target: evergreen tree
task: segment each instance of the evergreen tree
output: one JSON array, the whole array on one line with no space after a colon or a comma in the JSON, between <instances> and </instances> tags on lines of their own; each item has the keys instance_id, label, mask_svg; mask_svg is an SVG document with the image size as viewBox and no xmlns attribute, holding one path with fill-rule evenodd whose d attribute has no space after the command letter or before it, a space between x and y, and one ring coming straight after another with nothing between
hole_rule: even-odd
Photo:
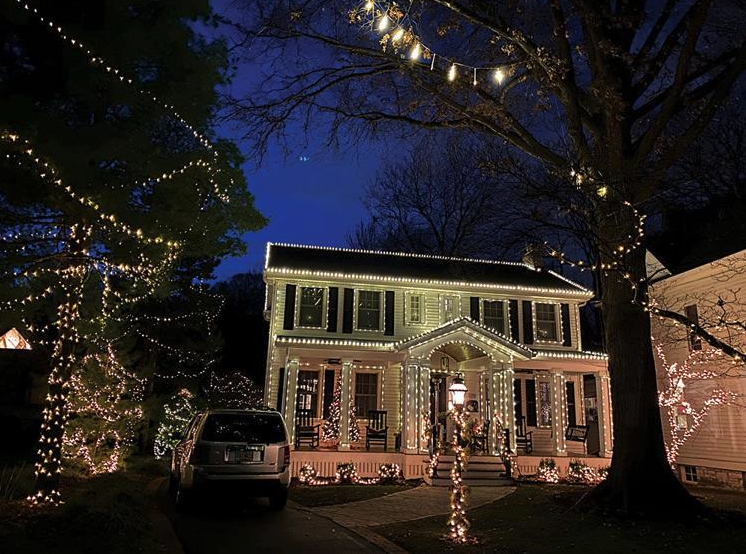
<instances>
[{"instance_id":1,"label":"evergreen tree","mask_svg":"<svg viewBox=\"0 0 746 554\"><path fill-rule=\"evenodd\" d=\"M195 396L192 392L185 388L174 393L168 401L163 405L163 416L158 428L154 446L154 453L156 457L162 457L168 454L179 441L176 437L184 432L189 422L196 412L197 408Z\"/></svg>"},{"instance_id":2,"label":"evergreen tree","mask_svg":"<svg viewBox=\"0 0 746 554\"><path fill-rule=\"evenodd\" d=\"M322 428L322 441L329 442L338 443L340 436L341 406L342 382L341 375L336 378L332 402L329 409L329 414ZM356 442L360 440L360 431L356 415L356 410L351 400L349 407L349 438L350 442Z\"/></svg>"}]
</instances>

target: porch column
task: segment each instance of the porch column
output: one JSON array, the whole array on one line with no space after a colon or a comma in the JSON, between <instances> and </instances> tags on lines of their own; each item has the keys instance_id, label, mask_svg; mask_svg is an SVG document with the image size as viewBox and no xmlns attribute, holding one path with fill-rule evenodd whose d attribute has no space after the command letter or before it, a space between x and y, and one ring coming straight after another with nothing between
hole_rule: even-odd
<instances>
[{"instance_id":1,"label":"porch column","mask_svg":"<svg viewBox=\"0 0 746 554\"><path fill-rule=\"evenodd\" d=\"M566 420L566 399L564 377L562 370L556 369L551 369L550 374L551 392L552 396L551 401L552 430L553 440L553 455L562 456L566 455L566 448L565 431L567 423Z\"/></svg>"},{"instance_id":2,"label":"porch column","mask_svg":"<svg viewBox=\"0 0 746 554\"><path fill-rule=\"evenodd\" d=\"M419 360L406 360L402 369L404 377L403 398L402 431L402 439L404 452L411 454L418 452L419 438L419 418L418 414L419 394L418 386L419 382Z\"/></svg>"},{"instance_id":3,"label":"porch column","mask_svg":"<svg viewBox=\"0 0 746 554\"><path fill-rule=\"evenodd\" d=\"M500 364L491 361L489 376L490 375L489 397L490 409L489 454L493 455L498 455L501 447L498 435L498 421L505 425L504 407L502 401L504 394L503 390L504 386L502 373Z\"/></svg>"},{"instance_id":4,"label":"porch column","mask_svg":"<svg viewBox=\"0 0 746 554\"><path fill-rule=\"evenodd\" d=\"M497 363L493 363L493 375L496 375L499 383L500 396L495 405L499 407L503 426L509 431L510 441L510 449L514 454L517 452L516 431L515 411L513 389L514 369L512 360L501 364Z\"/></svg>"},{"instance_id":5,"label":"porch column","mask_svg":"<svg viewBox=\"0 0 746 554\"><path fill-rule=\"evenodd\" d=\"M418 385L419 399L417 414L418 429L417 434L419 441L419 449L420 453L428 453L428 438L424 435L425 427L430 421L429 413L430 405L429 399L430 393L430 376L431 370L429 360L421 362L419 370L419 383ZM423 412L427 412L428 416L423 416Z\"/></svg>"},{"instance_id":6,"label":"porch column","mask_svg":"<svg viewBox=\"0 0 746 554\"><path fill-rule=\"evenodd\" d=\"M288 430L291 445L294 445L295 423L295 410L297 398L298 373L299 369L299 360L296 358L288 358L285 366L286 370L285 389L285 408L284 415L286 426ZM279 391L279 394L283 394L283 391Z\"/></svg>"},{"instance_id":7,"label":"porch column","mask_svg":"<svg viewBox=\"0 0 746 554\"><path fill-rule=\"evenodd\" d=\"M340 421L340 435L338 447L339 450L350 450L350 436L349 431L350 419L349 415L350 411L351 391L351 382L353 359L342 359L341 380Z\"/></svg>"},{"instance_id":8,"label":"porch column","mask_svg":"<svg viewBox=\"0 0 746 554\"><path fill-rule=\"evenodd\" d=\"M599 456L604 457L611 457L613 449L613 427L610 390L610 380L608 371L603 371L596 374L599 436Z\"/></svg>"}]
</instances>

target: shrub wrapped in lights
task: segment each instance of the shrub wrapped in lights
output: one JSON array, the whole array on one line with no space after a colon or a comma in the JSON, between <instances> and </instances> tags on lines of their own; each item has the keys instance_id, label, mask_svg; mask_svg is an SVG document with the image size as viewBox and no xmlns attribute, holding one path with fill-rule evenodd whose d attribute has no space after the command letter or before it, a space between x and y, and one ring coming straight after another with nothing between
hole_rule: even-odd
<instances>
[{"instance_id":1,"label":"shrub wrapped in lights","mask_svg":"<svg viewBox=\"0 0 746 554\"><path fill-rule=\"evenodd\" d=\"M352 462L347 462L337 464L336 477L336 482L340 484L354 484L359 482L360 478L354 465Z\"/></svg>"},{"instance_id":2,"label":"shrub wrapped in lights","mask_svg":"<svg viewBox=\"0 0 746 554\"><path fill-rule=\"evenodd\" d=\"M400 484L403 480L403 473L401 467L397 464L383 464L379 467L377 483L382 484Z\"/></svg>"},{"instance_id":3,"label":"shrub wrapped in lights","mask_svg":"<svg viewBox=\"0 0 746 554\"><path fill-rule=\"evenodd\" d=\"M310 464L306 463L300 469L298 478L300 483L309 485L314 484L317 476L317 472L315 468Z\"/></svg>"},{"instance_id":4,"label":"shrub wrapped in lights","mask_svg":"<svg viewBox=\"0 0 746 554\"><path fill-rule=\"evenodd\" d=\"M578 483L592 484L600 481L598 471L581 460L571 460L568 467L567 482Z\"/></svg>"},{"instance_id":5,"label":"shrub wrapped in lights","mask_svg":"<svg viewBox=\"0 0 746 554\"><path fill-rule=\"evenodd\" d=\"M559 483L559 472L556 466L556 461L552 458L542 458L539 464L536 477L539 481L551 483Z\"/></svg>"}]
</instances>

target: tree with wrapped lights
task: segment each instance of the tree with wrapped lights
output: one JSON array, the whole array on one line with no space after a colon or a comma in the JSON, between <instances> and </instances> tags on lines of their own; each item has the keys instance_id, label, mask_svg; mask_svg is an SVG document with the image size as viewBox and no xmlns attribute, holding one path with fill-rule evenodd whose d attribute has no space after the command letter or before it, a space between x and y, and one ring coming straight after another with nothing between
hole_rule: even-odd
<instances>
[{"instance_id":1,"label":"tree with wrapped lights","mask_svg":"<svg viewBox=\"0 0 746 554\"><path fill-rule=\"evenodd\" d=\"M730 96L746 67L746 7L728 0L671 0L664 2L583 2L556 0L540 3L456 1L406 2L339 0L319 6L249 1L226 32L236 34L248 57L266 63L277 61L273 88L258 87L233 103L233 116L244 125L260 157L272 140L291 141L285 129L301 125L317 134L327 123L332 142L373 137L407 141L415 128L433 132L457 129L508 145L529 163L555 177L558 208L577 214L594 249L593 259L571 256L582 249L547 243L546 252L575 271L592 271L600 288L615 423L613 457L608 477L594 492L595 500L629 512L686 509L698 505L672 473L667 460L658 405L645 261L645 216L653 203L678 190L667 178L672 167L684 158ZM699 326L693 330L708 343L716 338ZM742 350L722 349L737 360L745 358ZM290 56L297 50L318 52L316 56ZM341 12L348 24L339 24Z\"/></svg>"},{"instance_id":2,"label":"tree with wrapped lights","mask_svg":"<svg viewBox=\"0 0 746 554\"><path fill-rule=\"evenodd\" d=\"M223 42L202 40L190 20L210 21L212 14L204 1L182 2L120 4L113 1L79 3L72 7L55 2L7 2L0 8L12 46L1 61L3 101L0 105L0 284L3 321L26 331L34 344L47 346L51 359L47 404L43 410L33 503L57 503L66 427L71 417L70 394L76 369L99 343L137 350L136 341L147 343L148 349L180 360L203 361L161 338L181 315L141 309L144 302L181 296L211 277L219 256L242 253L241 234L265 222L253 207L240 166L241 158L233 144L208 138L216 100L216 86L226 81L227 55Z\"/></svg>"},{"instance_id":3,"label":"tree with wrapped lights","mask_svg":"<svg viewBox=\"0 0 746 554\"><path fill-rule=\"evenodd\" d=\"M324 442L330 442L334 443L339 441L341 433L340 422L341 422L342 408L341 398L342 394L342 380L341 375L336 378L332 402L329 407L329 412L322 428L322 435L321 440ZM350 442L358 442L361 436L356 414L356 410L351 400L349 407L349 438Z\"/></svg>"},{"instance_id":4,"label":"tree with wrapped lights","mask_svg":"<svg viewBox=\"0 0 746 554\"><path fill-rule=\"evenodd\" d=\"M163 415L159 423L154 443L154 455L159 458L169 454L178 443L188 424L197 411L197 400L194 394L186 388L182 388L173 394L163 405Z\"/></svg>"}]
</instances>

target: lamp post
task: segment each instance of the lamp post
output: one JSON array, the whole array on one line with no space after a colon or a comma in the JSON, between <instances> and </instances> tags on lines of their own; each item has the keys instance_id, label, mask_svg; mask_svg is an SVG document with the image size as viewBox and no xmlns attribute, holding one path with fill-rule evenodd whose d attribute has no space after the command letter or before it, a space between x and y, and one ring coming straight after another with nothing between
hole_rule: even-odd
<instances>
[{"instance_id":1,"label":"lamp post","mask_svg":"<svg viewBox=\"0 0 746 554\"><path fill-rule=\"evenodd\" d=\"M453 380L449 388L450 398L450 403L452 407L451 414L454 420L455 426L452 445L454 450L454 461L451 471L451 500L450 504L451 512L448 524L449 528L448 539L458 543L466 543L470 541L467 535L469 523L466 517L466 488L462 482L462 474L466 467L466 460L467 456L464 437L464 413L463 409L467 390L463 377L459 373Z\"/></svg>"}]
</instances>

